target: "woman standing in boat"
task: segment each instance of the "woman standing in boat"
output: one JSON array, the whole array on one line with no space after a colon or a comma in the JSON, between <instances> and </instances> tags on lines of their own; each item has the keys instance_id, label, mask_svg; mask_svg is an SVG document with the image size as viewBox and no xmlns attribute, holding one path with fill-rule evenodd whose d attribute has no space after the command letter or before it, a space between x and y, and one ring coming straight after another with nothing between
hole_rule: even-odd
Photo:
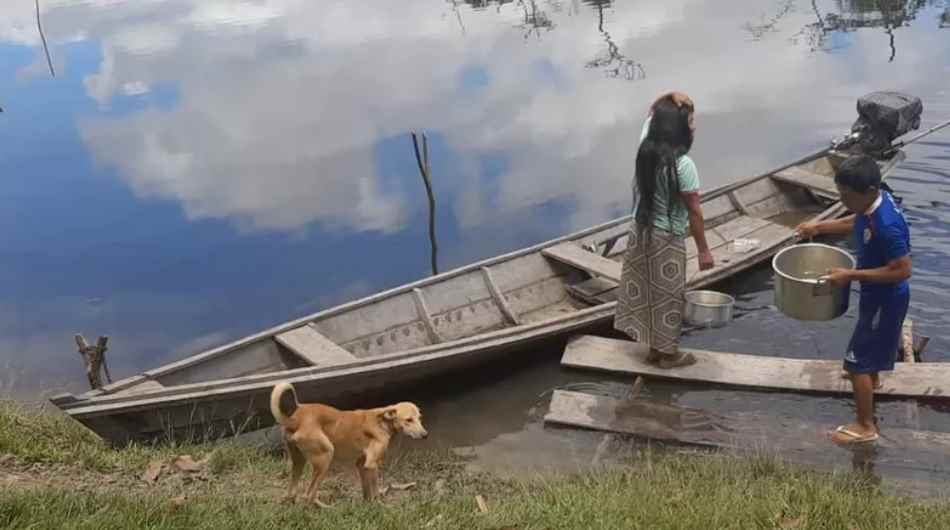
<instances>
[{"instance_id":1,"label":"woman standing in boat","mask_svg":"<svg viewBox=\"0 0 950 530\"><path fill-rule=\"evenodd\" d=\"M665 369L689 365L696 362L694 355L680 353L678 347L681 330L685 286L687 253L685 242L687 229L696 243L700 271L714 267L714 260L706 241L699 192L700 185L696 166L688 154L694 138L694 106L687 94L673 92L660 97L652 106L642 131L636 162L634 187L636 208L623 264L614 327L638 342L649 344L650 350L647 360Z\"/></svg>"}]
</instances>

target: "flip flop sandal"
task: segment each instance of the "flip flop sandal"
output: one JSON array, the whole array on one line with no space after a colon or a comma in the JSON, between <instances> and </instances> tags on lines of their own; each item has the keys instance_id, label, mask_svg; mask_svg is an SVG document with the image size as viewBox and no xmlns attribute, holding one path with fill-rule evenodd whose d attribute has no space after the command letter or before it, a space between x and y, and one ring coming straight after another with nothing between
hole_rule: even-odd
<instances>
[{"instance_id":1,"label":"flip flop sandal","mask_svg":"<svg viewBox=\"0 0 950 530\"><path fill-rule=\"evenodd\" d=\"M845 425L840 425L835 429L834 433L838 433L843 434L851 438L849 441L844 442L840 442L832 437L832 440L843 445L848 445L862 443L867 443L877 441L879 436L876 432L868 435L861 435L850 430Z\"/></svg>"}]
</instances>

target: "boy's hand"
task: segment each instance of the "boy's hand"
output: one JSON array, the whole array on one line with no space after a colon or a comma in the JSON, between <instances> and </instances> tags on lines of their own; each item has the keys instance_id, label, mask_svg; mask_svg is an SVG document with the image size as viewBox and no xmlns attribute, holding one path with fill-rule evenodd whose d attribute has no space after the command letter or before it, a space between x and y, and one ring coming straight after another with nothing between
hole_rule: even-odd
<instances>
[{"instance_id":1,"label":"boy's hand","mask_svg":"<svg viewBox=\"0 0 950 530\"><path fill-rule=\"evenodd\" d=\"M796 227L795 232L796 237L800 239L810 239L816 237L819 233L819 223L802 223Z\"/></svg>"},{"instance_id":2,"label":"boy's hand","mask_svg":"<svg viewBox=\"0 0 950 530\"><path fill-rule=\"evenodd\" d=\"M833 268L828 271L827 280L836 287L845 287L853 278L852 274L854 270L841 268Z\"/></svg>"}]
</instances>

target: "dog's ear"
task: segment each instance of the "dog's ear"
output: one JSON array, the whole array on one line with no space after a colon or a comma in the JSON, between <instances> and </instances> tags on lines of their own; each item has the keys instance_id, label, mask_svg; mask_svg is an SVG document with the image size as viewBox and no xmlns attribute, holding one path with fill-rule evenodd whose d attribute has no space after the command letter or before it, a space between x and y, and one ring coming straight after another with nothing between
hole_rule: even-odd
<instances>
[{"instance_id":1,"label":"dog's ear","mask_svg":"<svg viewBox=\"0 0 950 530\"><path fill-rule=\"evenodd\" d=\"M397 420L397 411L395 407L385 409L380 416L385 420L391 422Z\"/></svg>"}]
</instances>

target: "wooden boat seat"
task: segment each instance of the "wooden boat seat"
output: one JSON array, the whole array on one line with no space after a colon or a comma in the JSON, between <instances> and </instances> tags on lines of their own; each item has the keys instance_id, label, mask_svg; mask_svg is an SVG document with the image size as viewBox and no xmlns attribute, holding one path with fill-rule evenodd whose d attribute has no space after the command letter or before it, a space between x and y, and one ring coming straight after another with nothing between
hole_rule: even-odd
<instances>
[{"instance_id":1,"label":"wooden boat seat","mask_svg":"<svg viewBox=\"0 0 950 530\"><path fill-rule=\"evenodd\" d=\"M804 187L816 195L823 198L831 200L838 200L838 192L833 178L804 170L798 167L792 167L776 173L772 175L772 178L778 181Z\"/></svg>"},{"instance_id":2,"label":"wooden boat seat","mask_svg":"<svg viewBox=\"0 0 950 530\"><path fill-rule=\"evenodd\" d=\"M118 391L112 394L115 396L133 396L161 390L165 389L165 386L154 380L147 380L123 390Z\"/></svg>"},{"instance_id":3,"label":"wooden boat seat","mask_svg":"<svg viewBox=\"0 0 950 530\"><path fill-rule=\"evenodd\" d=\"M621 276L621 263L604 257L598 254L585 250L573 242L564 242L542 250L542 254L551 259L585 271L595 276L600 276L619 283Z\"/></svg>"},{"instance_id":4,"label":"wooden boat seat","mask_svg":"<svg viewBox=\"0 0 950 530\"><path fill-rule=\"evenodd\" d=\"M282 345L314 366L327 366L348 363L359 359L317 331L311 323L276 335L275 340Z\"/></svg>"}]
</instances>

